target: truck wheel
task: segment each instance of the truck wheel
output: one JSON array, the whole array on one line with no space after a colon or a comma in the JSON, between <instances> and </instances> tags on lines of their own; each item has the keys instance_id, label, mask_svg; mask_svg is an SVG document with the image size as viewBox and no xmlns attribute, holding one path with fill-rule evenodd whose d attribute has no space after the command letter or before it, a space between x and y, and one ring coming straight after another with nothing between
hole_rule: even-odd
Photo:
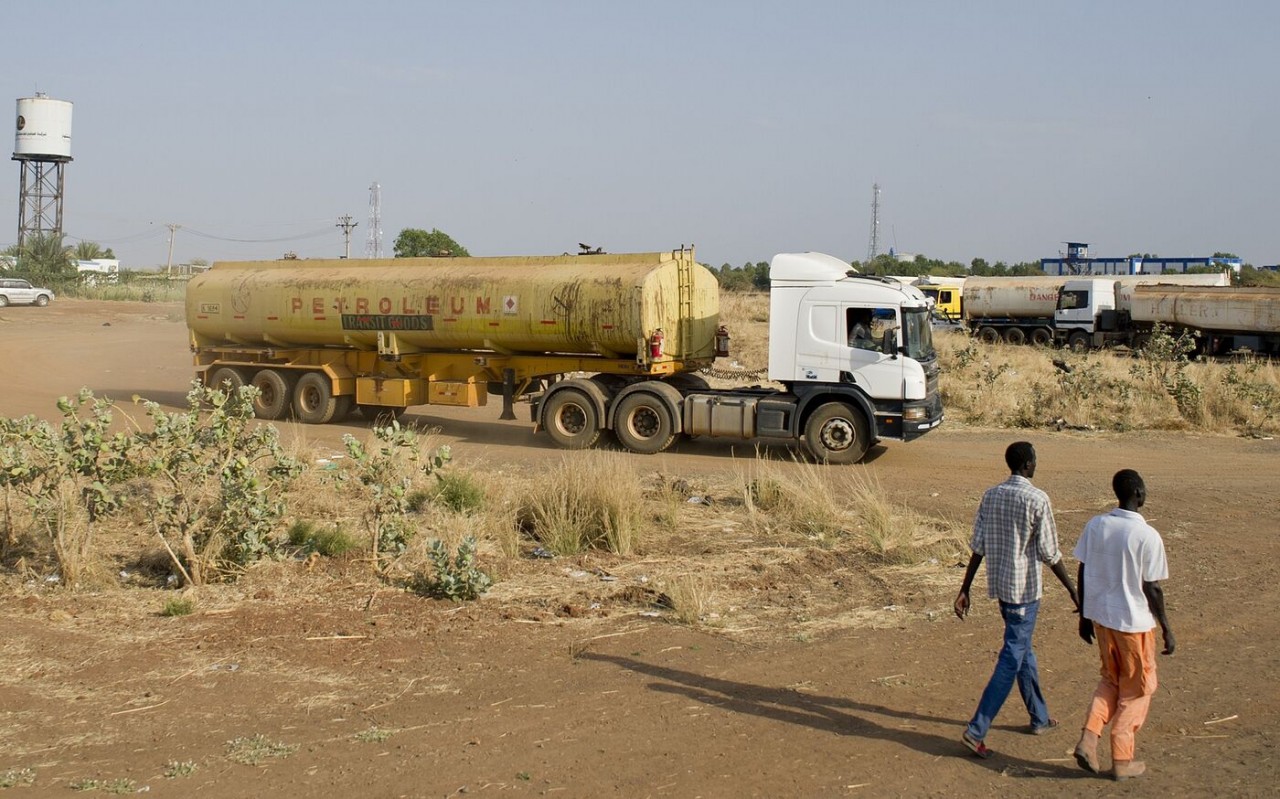
<instances>
[{"instance_id":1,"label":"truck wheel","mask_svg":"<svg viewBox=\"0 0 1280 799\"><path fill-rule=\"evenodd\" d=\"M655 454L668 448L675 441L675 422L666 404L657 396L642 391L630 394L618 403L615 415L614 432L620 443L628 450L642 454Z\"/></svg>"},{"instance_id":2,"label":"truck wheel","mask_svg":"<svg viewBox=\"0 0 1280 799\"><path fill-rule=\"evenodd\" d=\"M1042 347L1049 346L1052 342L1052 334L1047 328L1034 328L1031 333L1031 341L1034 346Z\"/></svg>"},{"instance_id":3,"label":"truck wheel","mask_svg":"<svg viewBox=\"0 0 1280 799\"><path fill-rule=\"evenodd\" d=\"M1152 336L1148 333L1138 333L1133 337L1132 350L1139 351L1146 349L1150 342Z\"/></svg>"},{"instance_id":4,"label":"truck wheel","mask_svg":"<svg viewBox=\"0 0 1280 799\"><path fill-rule=\"evenodd\" d=\"M1090 341L1089 337L1085 332L1077 331L1071 334L1068 339L1068 346L1071 351L1075 353L1083 353L1089 350L1090 346Z\"/></svg>"},{"instance_id":5,"label":"truck wheel","mask_svg":"<svg viewBox=\"0 0 1280 799\"><path fill-rule=\"evenodd\" d=\"M855 463L861 460L870 444L867 418L860 412L841 402L828 402L818 407L809 418L805 427L805 444L815 457L828 463L841 464Z\"/></svg>"},{"instance_id":6,"label":"truck wheel","mask_svg":"<svg viewBox=\"0 0 1280 799\"><path fill-rule=\"evenodd\" d=\"M292 381L278 370L263 369L256 373L250 383L259 390L259 395L254 401L254 415L263 420L277 420L283 418L288 412L290 404Z\"/></svg>"},{"instance_id":7,"label":"truck wheel","mask_svg":"<svg viewBox=\"0 0 1280 799\"><path fill-rule=\"evenodd\" d=\"M600 437L601 427L595 407L584 392L567 388L553 394L544 404L542 413L545 429L558 446L568 449L585 449L593 446Z\"/></svg>"},{"instance_id":8,"label":"truck wheel","mask_svg":"<svg viewBox=\"0 0 1280 799\"><path fill-rule=\"evenodd\" d=\"M208 387L225 391L228 395L233 394L245 385L244 375L240 370L234 367L221 367L214 370L209 376Z\"/></svg>"},{"instance_id":9,"label":"truck wheel","mask_svg":"<svg viewBox=\"0 0 1280 799\"><path fill-rule=\"evenodd\" d=\"M1011 345L1021 345L1025 343L1026 339L1025 332L1020 328L1013 327L1007 329L1004 334L1004 340Z\"/></svg>"},{"instance_id":10,"label":"truck wheel","mask_svg":"<svg viewBox=\"0 0 1280 799\"><path fill-rule=\"evenodd\" d=\"M307 372L298 381L293 393L293 408L295 417L306 424L327 424L332 420L337 409L337 399L332 392L332 385L328 375L321 372Z\"/></svg>"},{"instance_id":11,"label":"truck wheel","mask_svg":"<svg viewBox=\"0 0 1280 799\"><path fill-rule=\"evenodd\" d=\"M38 295L35 301L35 305L39 307L46 307L49 303L49 299L48 295L40 294L42 295Z\"/></svg>"},{"instance_id":12,"label":"truck wheel","mask_svg":"<svg viewBox=\"0 0 1280 799\"><path fill-rule=\"evenodd\" d=\"M980 328L978 332L978 338L982 343L990 345L999 342L1001 338L999 331L995 328L989 326Z\"/></svg>"}]
</instances>

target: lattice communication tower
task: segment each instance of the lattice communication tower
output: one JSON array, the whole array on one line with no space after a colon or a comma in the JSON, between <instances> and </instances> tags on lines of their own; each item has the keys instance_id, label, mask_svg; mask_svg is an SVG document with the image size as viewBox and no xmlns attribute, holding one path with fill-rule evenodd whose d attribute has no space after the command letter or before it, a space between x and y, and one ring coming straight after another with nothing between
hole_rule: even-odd
<instances>
[{"instance_id":1,"label":"lattice communication tower","mask_svg":"<svg viewBox=\"0 0 1280 799\"><path fill-rule=\"evenodd\" d=\"M370 185L369 214L369 230L365 253L367 258L379 259L383 258L383 245L381 219L381 192L379 183L375 182Z\"/></svg>"},{"instance_id":2,"label":"lattice communication tower","mask_svg":"<svg viewBox=\"0 0 1280 799\"><path fill-rule=\"evenodd\" d=\"M879 250L878 234L880 221L879 216L880 207L879 202L880 188L877 182L873 186L873 196L871 205L872 213L867 260L870 261L877 257Z\"/></svg>"}]
</instances>

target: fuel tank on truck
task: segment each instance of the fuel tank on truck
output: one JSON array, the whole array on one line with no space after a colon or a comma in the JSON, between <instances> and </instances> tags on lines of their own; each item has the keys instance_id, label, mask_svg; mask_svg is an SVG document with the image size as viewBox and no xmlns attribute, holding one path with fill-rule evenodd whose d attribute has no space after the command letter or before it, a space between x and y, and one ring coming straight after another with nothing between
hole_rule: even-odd
<instances>
[{"instance_id":1,"label":"fuel tank on truck","mask_svg":"<svg viewBox=\"0 0 1280 799\"><path fill-rule=\"evenodd\" d=\"M971 319L996 318L1027 318L1052 317L1056 309L1060 290L1069 278L1057 276L1013 276L1007 277L971 277L966 280L962 290L965 317Z\"/></svg>"},{"instance_id":2,"label":"fuel tank on truck","mask_svg":"<svg viewBox=\"0 0 1280 799\"><path fill-rule=\"evenodd\" d=\"M664 357L712 360L718 317L718 283L713 273L695 261L692 249L667 252L533 257L372 259L366 260L284 260L264 262L221 262L189 282L186 298L186 317L195 346L348 347L376 349L380 332L393 332L401 345L425 350L492 350L507 353L594 353L611 357L635 357L661 329Z\"/></svg>"},{"instance_id":3,"label":"fuel tank on truck","mask_svg":"<svg viewBox=\"0 0 1280 799\"><path fill-rule=\"evenodd\" d=\"M1226 272L1194 273L1189 274L1175 273L1144 275L1124 275L1115 278L1115 310L1131 311L1134 289L1140 285L1170 285L1208 287L1221 286L1230 286L1230 275Z\"/></svg>"},{"instance_id":4,"label":"fuel tank on truck","mask_svg":"<svg viewBox=\"0 0 1280 799\"><path fill-rule=\"evenodd\" d=\"M1210 331L1226 331L1264 333L1280 333L1280 289L1255 287L1243 288L1206 288L1183 286L1147 285L1135 287L1131 312L1133 320L1141 322L1159 322Z\"/></svg>"}]
</instances>

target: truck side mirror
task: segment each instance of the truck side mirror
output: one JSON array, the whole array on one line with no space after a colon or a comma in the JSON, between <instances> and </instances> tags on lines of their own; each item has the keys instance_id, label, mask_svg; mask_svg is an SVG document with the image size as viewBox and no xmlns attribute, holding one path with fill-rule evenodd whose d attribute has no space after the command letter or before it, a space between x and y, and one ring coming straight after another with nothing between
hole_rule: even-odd
<instances>
[{"instance_id":1,"label":"truck side mirror","mask_svg":"<svg viewBox=\"0 0 1280 799\"><path fill-rule=\"evenodd\" d=\"M890 328L884 331L882 348L885 353L891 356L892 359L897 359L899 347L898 342L898 332L897 328Z\"/></svg>"}]
</instances>

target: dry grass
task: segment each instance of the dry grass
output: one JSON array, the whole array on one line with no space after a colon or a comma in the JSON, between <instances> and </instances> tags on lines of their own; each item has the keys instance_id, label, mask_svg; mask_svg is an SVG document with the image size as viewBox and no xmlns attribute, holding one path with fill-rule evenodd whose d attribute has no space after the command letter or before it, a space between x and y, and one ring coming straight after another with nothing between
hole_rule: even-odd
<instances>
[{"instance_id":1,"label":"dry grass","mask_svg":"<svg viewBox=\"0 0 1280 799\"><path fill-rule=\"evenodd\" d=\"M621 454L601 451L589 451L565 455L558 465L526 486L518 510L520 525L530 536L551 552L562 555L575 554L585 549L602 549L621 555L633 554L642 540L645 514L643 493L632 460Z\"/></svg>"},{"instance_id":2,"label":"dry grass","mask_svg":"<svg viewBox=\"0 0 1280 799\"><path fill-rule=\"evenodd\" d=\"M673 615L680 622L692 625L697 624L707 616L711 608L712 592L710 581L700 574L683 574L671 578L666 585L664 593L670 604Z\"/></svg>"},{"instance_id":3,"label":"dry grass","mask_svg":"<svg viewBox=\"0 0 1280 799\"><path fill-rule=\"evenodd\" d=\"M1134 430L1198 430L1222 433L1273 434L1280 431L1280 373L1272 363L1249 358L1235 363L1219 361L1187 363L1182 369L1188 391L1166 387L1179 372L1173 365L1158 365L1122 350L1091 352L1079 356L1066 351L1000 344L986 346L960 333L943 333L934 338L943 370L941 389L949 421L996 427L1033 428L1077 427L1122 432ZM1071 371L1054 365L1057 360Z\"/></svg>"}]
</instances>

